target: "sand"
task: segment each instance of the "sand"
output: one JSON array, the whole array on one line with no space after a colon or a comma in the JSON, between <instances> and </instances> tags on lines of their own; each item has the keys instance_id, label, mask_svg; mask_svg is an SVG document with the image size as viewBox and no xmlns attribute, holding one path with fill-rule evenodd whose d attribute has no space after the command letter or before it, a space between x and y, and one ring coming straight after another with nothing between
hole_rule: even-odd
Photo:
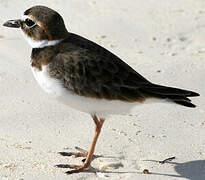
<instances>
[{"instance_id":1,"label":"sand","mask_svg":"<svg viewBox=\"0 0 205 180\"><path fill-rule=\"evenodd\" d=\"M78 0L60 1L54 0L36 1L32 0L24 1L12 1L0 0L0 24L9 19L19 18L25 10L34 5L39 4L48 6L58 11L63 17L69 30L94 41L105 47L120 57L140 73L153 82L165 85L178 87L192 90L201 93L200 98L192 98L197 107L192 109L173 104L156 103L136 107L133 114L123 116L117 115L113 116L105 122L94 154L103 155L93 161L92 166L102 172L92 173L84 173L69 175L65 174L66 169L58 169L53 165L67 163L81 163L81 159L76 159L72 157L62 157L57 153L63 151L67 152L75 150L75 146L88 149L94 133L94 125L89 115L71 109L49 98L40 88L33 77L29 66L31 49L22 37L19 30L0 27L0 180L31 180L104 179L122 179L131 180L135 179L146 180L173 180L178 179L205 180L205 103L204 93L205 85L204 81L205 73L205 12L204 8L205 2L201 0L180 0L176 1L164 0L139 0L133 1L115 0ZM158 161L175 156L176 159L161 165ZM143 174L143 169L148 169L149 174Z\"/></svg>"}]
</instances>

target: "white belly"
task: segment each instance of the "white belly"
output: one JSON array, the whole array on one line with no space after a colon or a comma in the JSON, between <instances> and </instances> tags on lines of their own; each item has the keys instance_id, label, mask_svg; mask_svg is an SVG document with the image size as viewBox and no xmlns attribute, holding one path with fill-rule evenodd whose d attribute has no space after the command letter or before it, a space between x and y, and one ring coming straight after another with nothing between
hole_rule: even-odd
<instances>
[{"instance_id":1,"label":"white belly","mask_svg":"<svg viewBox=\"0 0 205 180\"><path fill-rule=\"evenodd\" d=\"M142 104L138 102L134 103L130 103L118 100L110 100L93 98L81 96L75 94L63 87L63 85L59 80L49 77L48 71L46 66L44 66L41 71L36 70L32 68L32 72L33 72L35 78L43 90L49 94L53 97L57 99L64 104L68 105L69 106L74 109L92 114L95 114L103 117L110 114L125 114L130 113L131 109L135 106L140 104ZM151 102L154 102L153 99L151 99ZM155 102L159 100L155 99Z\"/></svg>"},{"instance_id":2,"label":"white belly","mask_svg":"<svg viewBox=\"0 0 205 180\"><path fill-rule=\"evenodd\" d=\"M128 113L132 107L133 107L137 104L135 103L129 103L117 100L111 100L93 98L80 96L75 94L68 90L64 88L62 83L58 80L50 77L49 76L46 65L42 67L42 71L39 71L33 68L32 67L32 71L33 73L35 78L43 90L49 94L53 97L57 99L61 102L75 109L92 114L102 114L103 116L109 114L121 114Z\"/></svg>"},{"instance_id":3,"label":"white belly","mask_svg":"<svg viewBox=\"0 0 205 180\"><path fill-rule=\"evenodd\" d=\"M61 82L58 80L50 77L49 75L47 66L42 66L42 71L37 70L39 69L31 68L34 76L37 81L42 89L46 92L54 97L58 97L62 95L64 92L65 91Z\"/></svg>"}]
</instances>

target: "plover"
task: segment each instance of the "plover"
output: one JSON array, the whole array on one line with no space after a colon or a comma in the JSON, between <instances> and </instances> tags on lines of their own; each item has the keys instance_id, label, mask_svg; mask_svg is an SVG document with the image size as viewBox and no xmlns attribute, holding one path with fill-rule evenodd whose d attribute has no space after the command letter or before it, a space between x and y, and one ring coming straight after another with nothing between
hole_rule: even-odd
<instances>
[{"instance_id":1,"label":"plover","mask_svg":"<svg viewBox=\"0 0 205 180\"><path fill-rule=\"evenodd\" d=\"M163 101L172 102L188 107L194 108L195 106L188 97L199 96L198 93L186 90L154 84L138 73L131 67L115 55L99 45L87 39L73 33L67 31L62 17L56 11L44 6L34 6L25 11L21 19L7 21L3 25L8 27L19 28L21 29L26 39L32 48L31 61L31 68L35 78L43 90L63 103L70 107L90 114L95 124L95 134L89 152L70 153L69 155L82 156L86 157L85 162L81 166L73 165L59 165L59 167L65 167L74 169L66 173L74 173L89 170L97 140L106 117L111 114L125 113L129 113L132 108L147 102L148 99L155 99Z\"/></svg>"}]
</instances>

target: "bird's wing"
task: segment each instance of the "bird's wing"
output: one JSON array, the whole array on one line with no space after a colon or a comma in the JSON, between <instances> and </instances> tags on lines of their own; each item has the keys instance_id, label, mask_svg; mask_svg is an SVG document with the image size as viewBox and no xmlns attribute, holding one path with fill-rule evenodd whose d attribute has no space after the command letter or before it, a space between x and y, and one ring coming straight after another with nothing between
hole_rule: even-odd
<instances>
[{"instance_id":1,"label":"bird's wing","mask_svg":"<svg viewBox=\"0 0 205 180\"><path fill-rule=\"evenodd\" d=\"M62 50L59 50L59 53L54 57L49 65L50 73L51 76L61 80L63 83L64 87L76 94L82 96L105 99L114 100L120 100L132 102L133 101L144 101L144 95L139 91L140 87L146 84L152 84L128 65L116 56L104 48L86 39L81 37L74 34L71 34L69 38L63 42L64 44Z\"/></svg>"}]
</instances>

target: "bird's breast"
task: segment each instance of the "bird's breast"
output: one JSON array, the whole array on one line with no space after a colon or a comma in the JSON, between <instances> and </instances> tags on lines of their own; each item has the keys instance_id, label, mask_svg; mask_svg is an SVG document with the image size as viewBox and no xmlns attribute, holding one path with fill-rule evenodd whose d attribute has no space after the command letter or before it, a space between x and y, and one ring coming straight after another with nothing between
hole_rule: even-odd
<instances>
[{"instance_id":1,"label":"bird's breast","mask_svg":"<svg viewBox=\"0 0 205 180\"><path fill-rule=\"evenodd\" d=\"M48 65L44 65L46 66L42 66L40 70L38 68L32 67L31 68L34 76L36 80L42 89L49 94L54 96L56 97L61 96L64 91L65 91L61 82L58 80L51 77L50 78Z\"/></svg>"},{"instance_id":2,"label":"bird's breast","mask_svg":"<svg viewBox=\"0 0 205 180\"><path fill-rule=\"evenodd\" d=\"M105 99L100 99L81 96L75 94L67 89L66 90L60 80L50 77L49 73L49 69L48 65L46 66L41 66L40 70L37 68L33 67L31 68L35 78L38 83L43 90L62 103L69 106L74 109L92 114L103 115L104 118L105 114L127 113L134 105L134 103L128 103L117 100L110 101Z\"/></svg>"}]
</instances>

